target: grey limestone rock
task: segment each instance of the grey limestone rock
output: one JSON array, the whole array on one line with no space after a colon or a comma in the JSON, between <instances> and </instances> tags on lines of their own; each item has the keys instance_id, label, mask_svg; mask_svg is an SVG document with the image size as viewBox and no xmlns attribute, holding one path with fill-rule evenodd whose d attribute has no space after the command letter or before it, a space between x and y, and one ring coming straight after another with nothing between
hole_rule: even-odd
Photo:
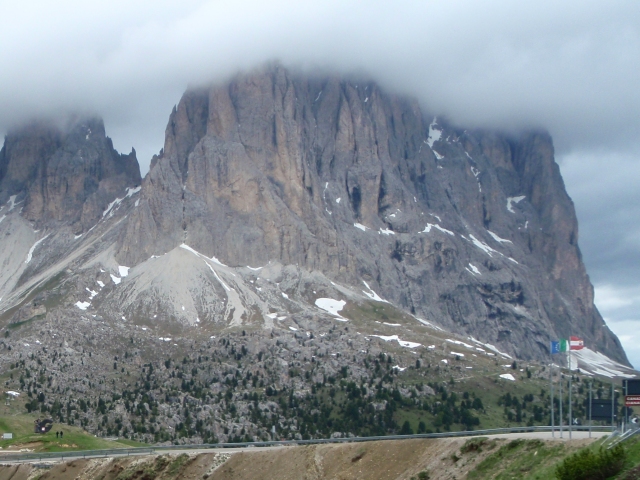
<instances>
[{"instance_id":1,"label":"grey limestone rock","mask_svg":"<svg viewBox=\"0 0 640 480\"><path fill-rule=\"evenodd\" d=\"M131 266L185 244L232 267L261 266L273 261L325 274L328 278L377 294L415 316L493 344L522 358L545 358L549 339L576 334L614 359L628 363L618 340L606 327L593 302L593 291L580 256L575 209L565 190L549 134L536 130L512 137L498 132L464 130L423 112L416 101L385 93L375 83L299 74L273 64L219 86L188 90L170 115L164 147L143 182L139 207L131 213L117 243L117 260ZM32 148L50 148L46 141Z\"/></svg>"},{"instance_id":2,"label":"grey limestone rock","mask_svg":"<svg viewBox=\"0 0 640 480\"><path fill-rule=\"evenodd\" d=\"M4 204L11 197L15 195L15 202L23 202L23 216L37 226L66 224L71 225L74 233L82 233L95 225L110 202L125 192L126 188L140 185L141 179L135 149L128 155L120 155L114 150L111 140L106 136L103 121L96 118L70 120L63 126L50 122L37 122L29 124L9 133L0 154L0 204Z\"/></svg>"}]
</instances>

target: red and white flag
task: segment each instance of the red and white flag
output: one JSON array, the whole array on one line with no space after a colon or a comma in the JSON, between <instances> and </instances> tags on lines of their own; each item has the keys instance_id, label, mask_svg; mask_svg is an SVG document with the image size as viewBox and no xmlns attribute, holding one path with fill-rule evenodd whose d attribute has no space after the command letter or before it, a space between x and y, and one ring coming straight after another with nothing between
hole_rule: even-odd
<instances>
[{"instance_id":1,"label":"red and white flag","mask_svg":"<svg viewBox=\"0 0 640 480\"><path fill-rule=\"evenodd\" d=\"M574 336L570 336L570 340L569 344L570 350L580 350L584 348L584 342L581 338Z\"/></svg>"}]
</instances>

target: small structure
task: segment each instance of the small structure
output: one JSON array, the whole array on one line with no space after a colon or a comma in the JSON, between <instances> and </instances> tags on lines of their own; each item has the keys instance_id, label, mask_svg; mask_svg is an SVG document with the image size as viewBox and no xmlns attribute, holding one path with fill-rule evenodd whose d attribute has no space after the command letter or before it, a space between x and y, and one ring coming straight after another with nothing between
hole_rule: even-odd
<instances>
[{"instance_id":1,"label":"small structure","mask_svg":"<svg viewBox=\"0 0 640 480\"><path fill-rule=\"evenodd\" d=\"M3 433L2 435L2 439L4 440L13 439L13 434L11 433Z\"/></svg>"},{"instance_id":2,"label":"small structure","mask_svg":"<svg viewBox=\"0 0 640 480\"><path fill-rule=\"evenodd\" d=\"M9 390L5 392L6 396L5 405L9 405L11 400L13 400L19 396L20 396L20 393L18 392Z\"/></svg>"},{"instance_id":3,"label":"small structure","mask_svg":"<svg viewBox=\"0 0 640 480\"><path fill-rule=\"evenodd\" d=\"M50 431L53 425L53 421L50 419L46 419L42 420L38 419L34 421L34 433L44 434Z\"/></svg>"}]
</instances>

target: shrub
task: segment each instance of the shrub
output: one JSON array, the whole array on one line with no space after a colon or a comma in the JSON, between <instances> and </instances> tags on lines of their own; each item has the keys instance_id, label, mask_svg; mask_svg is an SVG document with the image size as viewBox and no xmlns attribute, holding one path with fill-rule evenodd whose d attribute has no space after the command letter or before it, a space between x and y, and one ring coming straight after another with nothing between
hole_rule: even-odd
<instances>
[{"instance_id":1,"label":"shrub","mask_svg":"<svg viewBox=\"0 0 640 480\"><path fill-rule=\"evenodd\" d=\"M626 458L626 452L621 445L618 445L612 449L606 450L601 448L598 452L588 449L584 449L565 459L556 469L556 477L560 480L604 480L620 472L624 465Z\"/></svg>"},{"instance_id":2,"label":"shrub","mask_svg":"<svg viewBox=\"0 0 640 480\"><path fill-rule=\"evenodd\" d=\"M400 435L411 435L414 433L408 420L403 423L400 433Z\"/></svg>"},{"instance_id":3,"label":"shrub","mask_svg":"<svg viewBox=\"0 0 640 480\"><path fill-rule=\"evenodd\" d=\"M507 450L513 450L521 446L525 443L525 440L521 439L516 439L511 441L503 447Z\"/></svg>"},{"instance_id":4,"label":"shrub","mask_svg":"<svg viewBox=\"0 0 640 480\"><path fill-rule=\"evenodd\" d=\"M487 442L487 438L482 437L478 438L470 439L460 448L461 453L478 452L478 453L482 451L482 446Z\"/></svg>"},{"instance_id":5,"label":"shrub","mask_svg":"<svg viewBox=\"0 0 640 480\"><path fill-rule=\"evenodd\" d=\"M417 477L412 475L411 480L429 480L430 477L427 471L426 470L419 473L418 473Z\"/></svg>"}]
</instances>

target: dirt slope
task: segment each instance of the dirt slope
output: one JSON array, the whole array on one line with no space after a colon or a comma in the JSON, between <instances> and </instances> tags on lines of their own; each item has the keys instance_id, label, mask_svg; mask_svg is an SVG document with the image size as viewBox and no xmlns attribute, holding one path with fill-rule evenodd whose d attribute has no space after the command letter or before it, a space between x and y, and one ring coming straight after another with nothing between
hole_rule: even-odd
<instances>
[{"instance_id":1,"label":"dirt slope","mask_svg":"<svg viewBox=\"0 0 640 480\"><path fill-rule=\"evenodd\" d=\"M212 480L258 479L307 480L334 479L338 480L374 478L381 480L408 479L427 469L432 479L462 478L475 463L481 459L478 455L471 461L454 463L451 456L464 444L464 440L454 439L421 439L417 440L376 442L333 445L322 445L285 449L274 455L267 452L237 453L211 476Z\"/></svg>"},{"instance_id":2,"label":"dirt slope","mask_svg":"<svg viewBox=\"0 0 640 480\"><path fill-rule=\"evenodd\" d=\"M447 480L462 479L489 455L496 452L500 447L509 443L511 439L496 439L485 442L482 449L469 448L468 439L417 439L413 440L303 446L269 450L250 449L239 453L170 454L128 458L79 460L57 464L48 470L36 468L30 465L14 466L0 466L0 480L94 480L206 479L211 480L348 480L365 479L388 480L410 480L426 470L431 480ZM589 440L580 440L571 445L570 451L583 445Z\"/></svg>"},{"instance_id":3,"label":"dirt slope","mask_svg":"<svg viewBox=\"0 0 640 480\"><path fill-rule=\"evenodd\" d=\"M0 480L24 480L37 478L41 480L81 480L98 479L102 480L194 479L226 480L243 479L317 480L324 479L408 479L427 469L431 479L463 478L472 467L485 457L481 454L454 462L451 455L458 452L465 441L461 439L421 439L416 440L375 442L294 447L268 451L253 450L232 454L157 455L144 457L109 459L76 460L55 465L49 470L37 469L30 465L14 466L0 466Z\"/></svg>"}]
</instances>

